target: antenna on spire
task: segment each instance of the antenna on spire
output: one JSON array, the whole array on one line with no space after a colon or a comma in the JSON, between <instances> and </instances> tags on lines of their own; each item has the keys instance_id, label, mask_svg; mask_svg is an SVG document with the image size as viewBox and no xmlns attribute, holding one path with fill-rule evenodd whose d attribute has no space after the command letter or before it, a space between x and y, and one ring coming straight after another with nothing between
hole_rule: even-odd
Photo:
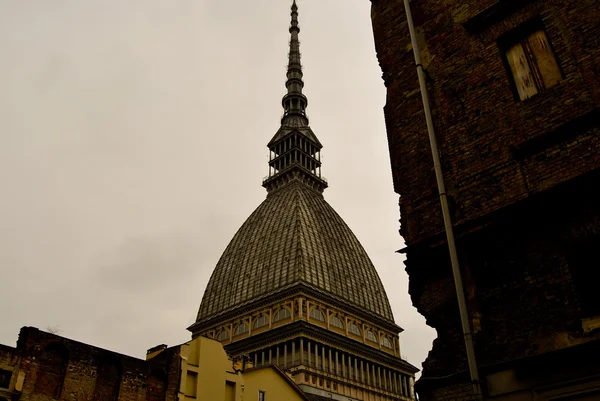
<instances>
[{"instance_id":1,"label":"antenna on spire","mask_svg":"<svg viewBox=\"0 0 600 401\"><path fill-rule=\"evenodd\" d=\"M284 109L284 119L288 116L300 116L306 119L306 114L305 110L308 103L307 99L302 92L304 84L302 78L303 78L300 49L299 50L300 43L298 37L300 30L298 19L298 8L295 0L293 0L291 8L291 24L289 30L291 36L290 41L290 46L286 86L288 91L282 100L282 105Z\"/></svg>"}]
</instances>

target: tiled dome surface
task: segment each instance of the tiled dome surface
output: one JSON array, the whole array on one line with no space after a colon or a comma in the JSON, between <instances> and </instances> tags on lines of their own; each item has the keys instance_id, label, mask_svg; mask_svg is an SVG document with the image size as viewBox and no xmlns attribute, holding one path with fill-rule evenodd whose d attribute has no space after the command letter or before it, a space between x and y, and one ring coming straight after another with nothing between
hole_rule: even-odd
<instances>
[{"instance_id":1,"label":"tiled dome surface","mask_svg":"<svg viewBox=\"0 0 600 401\"><path fill-rule=\"evenodd\" d=\"M324 199L322 195L300 183L291 183L269 195L240 228L227 247L216 266L206 288L197 318L199 322L277 291L301 282L388 320L393 323L392 312L380 278L364 249L344 221Z\"/></svg>"}]
</instances>

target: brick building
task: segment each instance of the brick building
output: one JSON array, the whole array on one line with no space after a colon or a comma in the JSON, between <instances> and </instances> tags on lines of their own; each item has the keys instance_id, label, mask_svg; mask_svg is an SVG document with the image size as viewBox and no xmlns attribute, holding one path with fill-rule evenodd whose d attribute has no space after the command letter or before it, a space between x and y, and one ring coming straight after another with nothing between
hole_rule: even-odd
<instances>
[{"instance_id":1,"label":"brick building","mask_svg":"<svg viewBox=\"0 0 600 401\"><path fill-rule=\"evenodd\" d=\"M600 247L600 114L600 2L593 0L471 0L467 1L413 0L411 6L418 36L455 229L470 318L484 392L491 399L514 400L600 400L600 304L595 270L599 263L594 251ZM414 305L438 334L416 387L422 400L470 400L470 386L463 340L419 88L402 0L372 0L372 19L377 52L387 90L385 112L395 191L400 195L401 234L405 240L406 268L410 280L409 289Z\"/></svg>"},{"instance_id":2,"label":"brick building","mask_svg":"<svg viewBox=\"0 0 600 401\"><path fill-rule=\"evenodd\" d=\"M21 329L16 348L0 344L0 401L39 401L62 400L85 401L133 401L137 400L152 401L199 400L232 401L264 399L295 401L310 401L288 375L275 366L254 367L249 361L230 359L220 342L204 337L199 337L180 345L172 347L162 345L149 349L145 360L128 356L41 331L33 327L25 327Z\"/></svg>"},{"instance_id":3,"label":"brick building","mask_svg":"<svg viewBox=\"0 0 600 401\"><path fill-rule=\"evenodd\" d=\"M5 378L0 384L0 401L17 400L55 400L59 399L82 400L134 400L162 401L177 400L177 393L179 389L179 347L170 348L148 361L120 354L39 330L33 327L25 327L21 330L16 348L0 345L0 377Z\"/></svg>"}]
</instances>

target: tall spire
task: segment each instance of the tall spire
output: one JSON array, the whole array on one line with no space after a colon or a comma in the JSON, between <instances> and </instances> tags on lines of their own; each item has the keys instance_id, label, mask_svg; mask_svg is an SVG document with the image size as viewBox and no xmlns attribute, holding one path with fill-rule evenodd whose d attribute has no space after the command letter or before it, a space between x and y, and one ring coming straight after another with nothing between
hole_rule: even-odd
<instances>
[{"instance_id":1,"label":"tall spire","mask_svg":"<svg viewBox=\"0 0 600 401\"><path fill-rule=\"evenodd\" d=\"M287 91L282 100L284 111L280 128L268 145L270 151L269 166L269 175L263 180L263 185L269 193L294 181L298 181L320 192L327 188L327 182L321 175L321 169L320 152L322 145L309 126L309 121L306 115L306 109L308 101L302 90L304 86L298 35L300 31L298 20L298 8L295 0L293 0L291 8L291 24L289 30L291 36L286 85Z\"/></svg>"},{"instance_id":2,"label":"tall spire","mask_svg":"<svg viewBox=\"0 0 600 401\"><path fill-rule=\"evenodd\" d=\"M300 116L307 120L305 122L308 126L308 120L306 117L306 109L308 102L302 91L304 84L302 79L303 77L301 61L300 46L298 37L300 30L298 22L298 8L295 0L291 7L291 24L289 30L291 35L289 56L286 85L287 89L287 94L283 97L282 102L284 109L284 115L282 122L283 124L288 116Z\"/></svg>"}]
</instances>

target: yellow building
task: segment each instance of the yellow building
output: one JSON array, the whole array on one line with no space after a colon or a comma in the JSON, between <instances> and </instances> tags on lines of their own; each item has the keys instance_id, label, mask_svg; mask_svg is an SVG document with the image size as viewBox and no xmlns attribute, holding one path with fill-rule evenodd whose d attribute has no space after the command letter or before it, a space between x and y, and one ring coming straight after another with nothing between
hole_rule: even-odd
<instances>
[{"instance_id":1,"label":"yellow building","mask_svg":"<svg viewBox=\"0 0 600 401\"><path fill-rule=\"evenodd\" d=\"M180 382L178 400L245 401L269 401L273 400L290 401L307 401L308 399L290 378L275 365L256 367L249 361L241 359L234 361L229 358L220 342L201 336L179 346L179 354L181 362L180 371ZM150 350L146 360L151 360L167 348Z\"/></svg>"}]
</instances>

